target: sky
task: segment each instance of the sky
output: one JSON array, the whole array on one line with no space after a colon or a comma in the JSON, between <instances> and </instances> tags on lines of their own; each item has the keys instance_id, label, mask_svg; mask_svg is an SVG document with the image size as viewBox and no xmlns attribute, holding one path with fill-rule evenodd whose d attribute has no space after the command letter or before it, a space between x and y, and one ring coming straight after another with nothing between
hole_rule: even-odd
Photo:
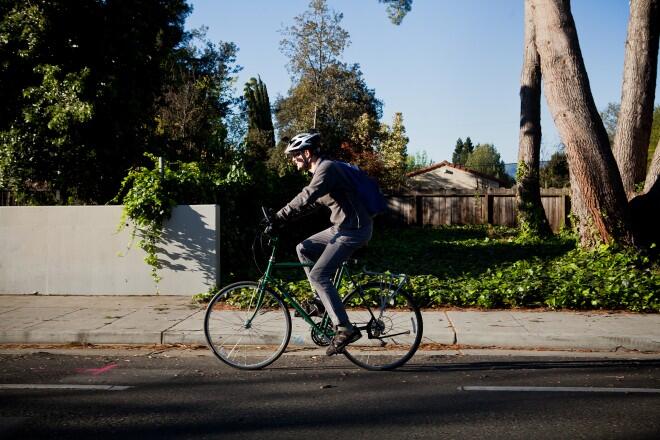
<instances>
[{"instance_id":1,"label":"sky","mask_svg":"<svg viewBox=\"0 0 660 440\"><path fill-rule=\"evenodd\" d=\"M360 64L367 85L384 104L382 122L390 124L395 113L401 111L409 140L408 153L426 152L435 162L451 159L457 139L470 137L474 144L493 143L506 163L517 162L520 108L519 92L523 50L523 0L416 0L400 26L393 25L388 19L385 5L375 0L328 0L328 7L343 14L342 27L350 33L351 45L344 51L343 62ZM285 96L292 84L286 67L288 60L280 51L281 29L294 23L293 18L308 9L309 0L188 0L193 9L186 22L187 30L207 26L207 38L214 42L231 41L239 47L237 62L242 68L235 90L241 94L245 81L260 74L267 86L272 104L278 95ZM604 110L608 102L620 102L624 54L629 8L627 0L573 0L571 4L583 55L597 109ZM561 141L543 98L541 122L542 128L542 159L548 159Z\"/></svg>"}]
</instances>

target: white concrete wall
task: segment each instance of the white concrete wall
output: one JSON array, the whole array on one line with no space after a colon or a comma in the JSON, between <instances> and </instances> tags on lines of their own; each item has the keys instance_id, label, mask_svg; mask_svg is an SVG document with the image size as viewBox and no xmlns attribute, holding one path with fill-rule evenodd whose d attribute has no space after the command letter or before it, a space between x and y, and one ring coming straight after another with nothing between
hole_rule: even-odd
<instances>
[{"instance_id":1,"label":"white concrete wall","mask_svg":"<svg viewBox=\"0 0 660 440\"><path fill-rule=\"evenodd\" d=\"M35 292L48 295L152 295L158 293L164 295L189 295L204 292L214 285L219 276L219 207L215 205L182 205L174 208L172 216L165 226L163 242L158 256L163 266L160 272L162 279L157 285L151 277L150 268L144 261L145 253L135 244L127 251L130 240L129 227L118 233L117 228L121 215L122 206L0 207L0 294L31 294Z\"/></svg>"}]
</instances>

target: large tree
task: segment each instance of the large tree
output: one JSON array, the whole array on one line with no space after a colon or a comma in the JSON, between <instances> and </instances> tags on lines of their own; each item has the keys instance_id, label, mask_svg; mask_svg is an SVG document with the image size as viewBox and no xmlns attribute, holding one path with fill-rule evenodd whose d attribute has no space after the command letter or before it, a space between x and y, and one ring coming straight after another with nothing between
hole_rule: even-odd
<instances>
[{"instance_id":1,"label":"large tree","mask_svg":"<svg viewBox=\"0 0 660 440\"><path fill-rule=\"evenodd\" d=\"M3 158L0 162L0 175L12 177L12 189L29 197L29 189L36 186L54 191L59 190L64 200L103 203L112 198L128 168L140 161L146 149L156 150L154 107L165 80L163 64L184 36L183 22L190 9L184 0L168 1L159 0L109 1L84 0L73 2L61 0L1 0L0 35L0 139ZM56 115L65 115L71 123L65 123Z\"/></svg>"},{"instance_id":2,"label":"large tree","mask_svg":"<svg viewBox=\"0 0 660 440\"><path fill-rule=\"evenodd\" d=\"M156 112L157 130L161 143L159 154L170 160L195 161L210 164L222 159L230 148L226 120L230 115L235 99L232 93L232 82L242 67L235 65L238 48L234 43L221 42L217 45L206 39L204 28L186 34L183 44L173 52L165 66L166 77L162 94L159 99Z\"/></svg>"},{"instance_id":3,"label":"large tree","mask_svg":"<svg viewBox=\"0 0 660 440\"><path fill-rule=\"evenodd\" d=\"M293 84L287 96L277 100L275 104L275 115L280 136L291 137L297 132L315 128L321 133L326 151L329 155L347 159L346 152L340 148L343 143L350 142L355 124L365 113L376 120L380 119L382 104L375 96L375 92L367 87L358 64L348 65L341 61L342 52L349 43L349 34L340 26L342 15L328 9L325 0L313 0L309 5L309 10L294 18L294 25L284 28L281 48L290 60L289 67L292 76Z\"/></svg>"},{"instance_id":4,"label":"large tree","mask_svg":"<svg viewBox=\"0 0 660 440\"><path fill-rule=\"evenodd\" d=\"M370 175L380 180L384 174L384 164L383 159L377 150L382 140L383 131L381 129L381 124L374 116L364 112L355 122L351 131L349 140L342 142L341 147L342 156L348 161L357 165L364 170Z\"/></svg>"},{"instance_id":5,"label":"large tree","mask_svg":"<svg viewBox=\"0 0 660 440\"><path fill-rule=\"evenodd\" d=\"M624 244L633 244L630 216L627 209L627 201L619 171L610 148L606 130L595 106L580 49L574 21L570 9L570 2L566 0L531 0L533 19L536 32L536 46L540 56L542 75L544 79L546 97L555 123L565 146L570 169L573 207L579 221L579 231L582 244L588 246L604 241L614 241Z\"/></svg>"},{"instance_id":6,"label":"large tree","mask_svg":"<svg viewBox=\"0 0 660 440\"><path fill-rule=\"evenodd\" d=\"M383 162L384 172L380 183L386 188L393 190L398 190L404 184L407 158L407 146L409 139L406 135L405 128L403 124L403 117L401 113L395 113L391 128L386 124L382 124L381 129L381 140L378 151Z\"/></svg>"},{"instance_id":7,"label":"large tree","mask_svg":"<svg viewBox=\"0 0 660 440\"><path fill-rule=\"evenodd\" d=\"M657 72L658 50L658 43L660 31L660 0L631 0L624 64L624 69L621 104L613 147L614 153L622 179L624 188L629 198L634 196L636 184L645 180L647 162L647 155L653 117L653 107Z\"/></svg>"},{"instance_id":8,"label":"large tree","mask_svg":"<svg viewBox=\"0 0 660 440\"><path fill-rule=\"evenodd\" d=\"M473 152L468 158L465 164L466 167L495 177L502 180L507 181L508 177L506 173L504 162L502 161L499 153L494 145L486 143L477 145Z\"/></svg>"},{"instance_id":9,"label":"large tree","mask_svg":"<svg viewBox=\"0 0 660 440\"><path fill-rule=\"evenodd\" d=\"M453 154L452 155L452 163L455 164L464 164L464 161L462 161L462 156L464 147L464 143L462 139L462 138L459 137L456 142Z\"/></svg>"},{"instance_id":10,"label":"large tree","mask_svg":"<svg viewBox=\"0 0 660 440\"><path fill-rule=\"evenodd\" d=\"M266 85L261 79L252 78L245 84L244 93L244 97L246 101L248 117L248 129L246 137L246 150L248 155L259 161L264 161L268 159L275 145L274 130L269 97Z\"/></svg>"},{"instance_id":11,"label":"large tree","mask_svg":"<svg viewBox=\"0 0 660 440\"><path fill-rule=\"evenodd\" d=\"M456 142L454 151L452 155L452 163L460 165L465 165L470 155L474 150L474 146L472 142L470 137L468 136L464 142L461 138L458 138Z\"/></svg>"},{"instance_id":12,"label":"large tree","mask_svg":"<svg viewBox=\"0 0 660 440\"><path fill-rule=\"evenodd\" d=\"M294 24L281 30L283 38L280 42L280 50L289 58L288 68L293 80L300 80L304 77L311 79L312 91L312 99L315 111L321 106L325 87L329 80L330 68L341 65L341 59L344 49L350 45L349 33L341 27L343 14L330 10L327 6L326 0L312 0L309 4L309 9L294 18Z\"/></svg>"},{"instance_id":13,"label":"large tree","mask_svg":"<svg viewBox=\"0 0 660 440\"><path fill-rule=\"evenodd\" d=\"M541 91L541 69L539 56L535 41L535 32L530 1L525 0L525 39L523 63L521 78L520 95L521 104L518 165L516 179L516 200L521 230L530 235L543 237L551 235L551 229L541 202L539 179L541 133L540 115Z\"/></svg>"}]
</instances>

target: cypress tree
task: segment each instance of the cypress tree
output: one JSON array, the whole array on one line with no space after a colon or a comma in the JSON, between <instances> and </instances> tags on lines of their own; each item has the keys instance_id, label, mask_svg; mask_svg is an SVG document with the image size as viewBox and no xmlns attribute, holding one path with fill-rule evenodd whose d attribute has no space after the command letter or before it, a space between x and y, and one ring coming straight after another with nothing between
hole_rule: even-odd
<instances>
[{"instance_id":1,"label":"cypress tree","mask_svg":"<svg viewBox=\"0 0 660 440\"><path fill-rule=\"evenodd\" d=\"M472 142L470 137L468 136L465 141L463 145L463 149L461 157L461 164L464 165L466 164L470 156L474 151L474 146Z\"/></svg>"},{"instance_id":2,"label":"cypress tree","mask_svg":"<svg viewBox=\"0 0 660 440\"><path fill-rule=\"evenodd\" d=\"M461 138L457 138L459 139L456 142L455 149L452 156L452 163L457 164L462 164L462 155L464 144Z\"/></svg>"},{"instance_id":3,"label":"cypress tree","mask_svg":"<svg viewBox=\"0 0 660 440\"><path fill-rule=\"evenodd\" d=\"M269 99L266 85L259 76L259 79L252 78L245 84L244 95L247 104L248 120L248 130L246 138L246 147L248 155L262 161L267 159L270 151L275 145L274 132Z\"/></svg>"}]
</instances>

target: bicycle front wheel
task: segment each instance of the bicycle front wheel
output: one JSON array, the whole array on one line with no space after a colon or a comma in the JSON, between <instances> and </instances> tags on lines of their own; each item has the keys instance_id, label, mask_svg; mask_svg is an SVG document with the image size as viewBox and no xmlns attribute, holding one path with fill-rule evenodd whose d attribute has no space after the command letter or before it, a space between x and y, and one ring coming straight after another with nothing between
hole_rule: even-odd
<instances>
[{"instance_id":1,"label":"bicycle front wheel","mask_svg":"<svg viewBox=\"0 0 660 440\"><path fill-rule=\"evenodd\" d=\"M233 367L241 369L260 369L274 362L285 350L291 334L291 319L288 310L279 296L266 288L263 292L264 297L261 305L257 310L259 293L258 284L254 282L238 282L224 288L214 296L207 307L204 324L205 335L209 347L220 360Z\"/></svg>"},{"instance_id":2,"label":"bicycle front wheel","mask_svg":"<svg viewBox=\"0 0 660 440\"><path fill-rule=\"evenodd\" d=\"M371 282L357 288L343 300L351 323L359 328L362 333L362 338L347 347L344 352L345 356L352 362L363 368L371 370L389 370L401 366L413 356L420 344L423 331L423 325L421 313L418 306L414 302L410 294L386 283Z\"/></svg>"}]
</instances>

